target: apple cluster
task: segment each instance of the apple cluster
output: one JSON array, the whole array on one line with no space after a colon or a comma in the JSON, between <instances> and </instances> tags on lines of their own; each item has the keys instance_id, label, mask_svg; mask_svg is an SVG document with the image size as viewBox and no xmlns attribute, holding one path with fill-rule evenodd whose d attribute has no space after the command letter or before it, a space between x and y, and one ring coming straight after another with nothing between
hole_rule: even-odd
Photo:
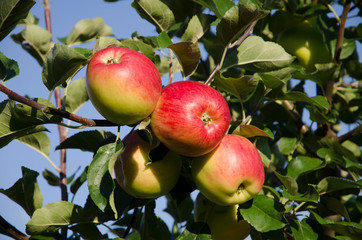
<instances>
[{"instance_id":1,"label":"apple cluster","mask_svg":"<svg viewBox=\"0 0 362 240\"><path fill-rule=\"evenodd\" d=\"M135 124L150 116L150 125L149 129L152 135L152 143L146 142L135 130L123 140L126 146L115 165L115 172L116 178L121 187L130 195L140 198L156 198L166 194L175 186L180 176L183 159L190 159L193 180L200 193L195 203L195 220L207 222L210 228L213 239L223 239L220 232L220 218L225 220L223 229L231 233L230 239L241 239L247 236L249 225L244 221L237 221L237 205L252 199L261 189L264 182L264 170L261 158L255 146L247 139L238 135L227 134L230 123L230 111L227 103L221 94L210 86L194 81L183 81L171 83L162 89L162 82L156 67L149 59L140 53L123 47L109 47L95 53L89 63L87 70L87 90L91 101L97 110L108 120L121 125L128 124ZM159 160L152 162L149 157L150 151L161 143L169 150Z\"/></svg>"}]
</instances>

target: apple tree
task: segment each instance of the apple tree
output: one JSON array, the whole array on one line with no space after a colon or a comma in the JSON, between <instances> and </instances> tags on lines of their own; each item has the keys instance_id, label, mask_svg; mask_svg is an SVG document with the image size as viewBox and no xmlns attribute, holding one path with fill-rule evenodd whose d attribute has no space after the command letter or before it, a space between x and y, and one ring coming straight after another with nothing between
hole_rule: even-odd
<instances>
[{"instance_id":1,"label":"apple tree","mask_svg":"<svg viewBox=\"0 0 362 240\"><path fill-rule=\"evenodd\" d=\"M35 0L2 0L0 4L0 47L3 39L10 38L32 56L42 70L42 75L33 81L42 81L49 92L49 99L32 98L18 94L16 89L6 88L6 83L15 79L19 73L18 59L11 59L0 52L0 95L4 99L0 104L0 147L5 149L10 142L16 140L29 146L47 158L54 167L54 171L44 171L42 175L26 166L21 166L22 177L11 186L1 186L0 192L23 208L29 216L25 233L16 229L11 222L0 216L0 233L15 239L221 239L239 239L248 236L252 239L362 239L362 199L360 194L362 166L361 98L362 64L359 57L362 37L361 0L326 1L282 0L135 0L130 3L143 21L153 24L154 36L141 36L136 30L127 38L117 38L111 30L120 26L106 24L101 17L79 20L67 37L56 39L57 30L51 27L51 9L48 0L43 1L46 26L40 26L31 12ZM180 175L172 189L162 196L168 202L165 210L173 219L172 223L165 222L155 211L157 197L141 198L128 193L115 179L114 168L117 158L128 147L119 136L120 129L130 129L126 136L136 131L144 141L153 142L149 131L152 115L132 125L119 125L106 119L93 119L76 113L88 99L85 78L76 78L78 72L86 68L94 53L111 46L124 47L141 53L151 60L164 80L164 87L178 81L197 81L218 90L227 103L231 117L228 134L239 135L250 140L257 149L263 164L265 175L263 188L249 200L223 208L217 205L212 208L221 210L207 213L212 219L208 220L200 208L216 204L207 200L197 203L193 194L199 191L192 176L193 157L177 155L182 163ZM67 149L91 152L93 156L82 173L71 176L66 174L66 163L77 159L66 159ZM59 186L61 193L60 200L43 206L43 194L37 182L43 176L49 184ZM60 165L56 166L49 158L49 134L59 134L60 139L55 150L60 151ZM147 152L149 164L158 163L170 150L161 143ZM75 194L84 183L88 187L88 198L82 205L73 203L68 194ZM58 133L46 132L49 124L58 124ZM77 129L75 134L67 135L69 127ZM105 0L100 4L115 4L116 0ZM12 31L18 25L24 26L20 32ZM225 150L223 159L231 156ZM12 164L1 159L1 165ZM232 181L226 178L217 180L221 182ZM237 167L231 164L225 167L232 169ZM205 185L213 187L212 180ZM115 126L119 132L113 132Z\"/></svg>"}]
</instances>

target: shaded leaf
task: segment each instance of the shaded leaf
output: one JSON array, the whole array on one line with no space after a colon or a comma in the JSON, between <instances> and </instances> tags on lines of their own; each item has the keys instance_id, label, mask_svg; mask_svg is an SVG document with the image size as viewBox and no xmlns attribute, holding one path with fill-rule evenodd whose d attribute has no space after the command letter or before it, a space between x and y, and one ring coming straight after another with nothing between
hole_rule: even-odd
<instances>
[{"instance_id":1,"label":"shaded leaf","mask_svg":"<svg viewBox=\"0 0 362 240\"><path fill-rule=\"evenodd\" d=\"M65 201L58 201L47 205L42 208L36 210L31 218L26 225L26 232L32 235L36 234L40 234L44 232L54 232L62 227L70 225L76 223L98 223L98 220L96 216L96 211L86 211L81 207L72 203Z\"/></svg>"},{"instance_id":2,"label":"shaded leaf","mask_svg":"<svg viewBox=\"0 0 362 240\"><path fill-rule=\"evenodd\" d=\"M42 172L42 174L43 176L48 183L49 185L54 186L60 186L60 182L59 177L52 172L46 169Z\"/></svg>"},{"instance_id":3,"label":"shaded leaf","mask_svg":"<svg viewBox=\"0 0 362 240\"><path fill-rule=\"evenodd\" d=\"M362 234L362 225L354 222L336 222L332 220L325 218L320 217L318 214L313 211L310 211L312 216L322 225L325 227L330 228L335 231L345 236L351 237L353 239L359 239Z\"/></svg>"},{"instance_id":4,"label":"shaded leaf","mask_svg":"<svg viewBox=\"0 0 362 240\"><path fill-rule=\"evenodd\" d=\"M232 77L223 77L219 72L215 74L213 83L217 86L216 87L233 95L239 99L242 102L244 98L248 96L256 87L258 83L258 79L252 76L248 75L244 75L240 77L236 78Z\"/></svg>"},{"instance_id":5,"label":"shaded leaf","mask_svg":"<svg viewBox=\"0 0 362 240\"><path fill-rule=\"evenodd\" d=\"M287 176L294 178L296 178L301 175L309 172L317 170L326 166L326 164L321 160L317 158L315 158L304 156L297 156L291 160L287 167Z\"/></svg>"},{"instance_id":6,"label":"shaded leaf","mask_svg":"<svg viewBox=\"0 0 362 240\"><path fill-rule=\"evenodd\" d=\"M37 1L31 0L2 0L0 3L0 41L4 39L16 26L19 21L27 16L29 11L36 2Z\"/></svg>"},{"instance_id":7,"label":"shaded leaf","mask_svg":"<svg viewBox=\"0 0 362 240\"><path fill-rule=\"evenodd\" d=\"M22 48L28 52L32 56L37 60L41 66L46 61L46 57L49 51L53 46L52 37L51 33L45 29L37 25L31 24L30 25L26 25L25 29L19 33L11 36L13 40L17 43L21 44Z\"/></svg>"},{"instance_id":8,"label":"shaded leaf","mask_svg":"<svg viewBox=\"0 0 362 240\"><path fill-rule=\"evenodd\" d=\"M223 67L223 69L239 66L251 71L256 71L265 72L274 70L286 67L294 61L294 57L289 54L279 45L273 42L268 42L264 41L261 37L255 36L248 36L245 40L241 45L226 58Z\"/></svg>"},{"instance_id":9,"label":"shaded leaf","mask_svg":"<svg viewBox=\"0 0 362 240\"><path fill-rule=\"evenodd\" d=\"M232 7L236 5L231 1L227 0L194 0L192 1L196 2L204 7L205 7L211 10L218 18L222 18L227 11Z\"/></svg>"},{"instance_id":10,"label":"shaded leaf","mask_svg":"<svg viewBox=\"0 0 362 240\"><path fill-rule=\"evenodd\" d=\"M19 73L19 69L18 64L17 62L13 60L8 58L0 51L0 80L2 81L6 81L18 75Z\"/></svg>"},{"instance_id":11,"label":"shaded leaf","mask_svg":"<svg viewBox=\"0 0 362 240\"><path fill-rule=\"evenodd\" d=\"M69 228L73 231L79 233L82 238L89 240L93 240L106 239L106 235L105 237L99 230L95 224L89 223L79 223L81 224L77 224Z\"/></svg>"},{"instance_id":12,"label":"shaded leaf","mask_svg":"<svg viewBox=\"0 0 362 240\"><path fill-rule=\"evenodd\" d=\"M319 194L315 187L311 185L308 185L308 187L305 193L301 194L293 194L289 193L286 189L283 189L283 197L284 197L290 200L300 202L312 202L317 203L319 199Z\"/></svg>"},{"instance_id":13,"label":"shaded leaf","mask_svg":"<svg viewBox=\"0 0 362 240\"><path fill-rule=\"evenodd\" d=\"M322 96L309 97L306 93L297 91L288 91L290 92L282 93L281 91L281 95L277 96L276 98L281 100L285 100L296 101L306 102L310 104L314 105L323 109L328 109L329 105L328 101Z\"/></svg>"},{"instance_id":14,"label":"shaded leaf","mask_svg":"<svg viewBox=\"0 0 362 240\"><path fill-rule=\"evenodd\" d=\"M361 188L362 184L362 182L358 181L357 182L350 180L342 178L332 177L326 177L319 182L317 186L317 189L320 194L325 194L325 193L337 191L346 189L357 188Z\"/></svg>"},{"instance_id":15,"label":"shaded leaf","mask_svg":"<svg viewBox=\"0 0 362 240\"><path fill-rule=\"evenodd\" d=\"M136 0L132 2L132 7L136 9L140 16L155 26L159 32L163 31L168 32L170 29L175 23L175 18L172 11L170 10L168 6L161 1L159 0Z\"/></svg>"},{"instance_id":16,"label":"shaded leaf","mask_svg":"<svg viewBox=\"0 0 362 240\"><path fill-rule=\"evenodd\" d=\"M42 207L43 202L43 198L38 185L37 178L39 173L24 167L22 167L22 173L23 177L18 180L13 186L8 189L4 190L5 189L0 189L1 194L2 193L21 206L26 212L30 216L32 216L35 210Z\"/></svg>"},{"instance_id":17,"label":"shaded leaf","mask_svg":"<svg viewBox=\"0 0 362 240\"><path fill-rule=\"evenodd\" d=\"M268 14L268 11L260 9L256 4L250 4L240 4L236 6L231 7L223 16L221 20L217 26L217 36L226 44L230 43L236 40L245 29L253 22L264 17Z\"/></svg>"},{"instance_id":18,"label":"shaded leaf","mask_svg":"<svg viewBox=\"0 0 362 240\"><path fill-rule=\"evenodd\" d=\"M46 158L48 158L48 157L50 150L50 141L47 135L43 132L39 132L35 133L18 138L17 140L22 143L37 151L38 152Z\"/></svg>"},{"instance_id":19,"label":"shaded leaf","mask_svg":"<svg viewBox=\"0 0 362 240\"><path fill-rule=\"evenodd\" d=\"M84 55L73 49L63 45L55 44L47 56L46 60L43 67L42 76L43 82L50 91L54 89L58 86L69 80L80 70L87 64L88 60Z\"/></svg>"},{"instance_id":20,"label":"shaded leaf","mask_svg":"<svg viewBox=\"0 0 362 240\"><path fill-rule=\"evenodd\" d=\"M84 19L78 22L75 26L72 31L66 39L66 43L69 47L70 46L90 41L94 40L96 37L103 36L109 36L113 34L111 27L107 26L102 18L98 17L95 18L91 19Z\"/></svg>"},{"instance_id":21,"label":"shaded leaf","mask_svg":"<svg viewBox=\"0 0 362 240\"><path fill-rule=\"evenodd\" d=\"M63 96L62 100L63 104L62 106L65 106L65 109L69 112L73 113L77 112L80 107L84 105L89 98L87 92L86 86L86 82L85 78L80 78L71 82L67 88L67 94Z\"/></svg>"},{"instance_id":22,"label":"shaded leaf","mask_svg":"<svg viewBox=\"0 0 362 240\"><path fill-rule=\"evenodd\" d=\"M256 195L253 199L243 204L239 205L239 211L243 218L250 224L258 231L262 232L266 232L283 228L286 225L283 221L283 213L284 211L283 206L276 202L271 198L264 195Z\"/></svg>"},{"instance_id":23,"label":"shaded leaf","mask_svg":"<svg viewBox=\"0 0 362 240\"><path fill-rule=\"evenodd\" d=\"M175 239L177 240L209 240L211 239L210 230L207 224L202 222L195 222L197 223L193 223L187 226L183 232Z\"/></svg>"},{"instance_id":24,"label":"shaded leaf","mask_svg":"<svg viewBox=\"0 0 362 240\"><path fill-rule=\"evenodd\" d=\"M137 51L139 51L144 55L154 62L155 60L155 50L151 45L147 44L142 41L135 39L126 39L121 41L121 46Z\"/></svg>"},{"instance_id":25,"label":"shaded leaf","mask_svg":"<svg viewBox=\"0 0 362 240\"><path fill-rule=\"evenodd\" d=\"M99 147L104 140L109 137L114 136L114 134L113 133L101 130L93 130L91 131L83 131L75 134L69 137L60 143L56 148L56 150L63 149L69 149L67 148L75 149L79 149L83 151L95 152Z\"/></svg>"},{"instance_id":26,"label":"shaded leaf","mask_svg":"<svg viewBox=\"0 0 362 240\"><path fill-rule=\"evenodd\" d=\"M289 176L284 176L275 171L274 172L274 173L280 181L288 190L292 195L295 195L298 191L298 185L295 179Z\"/></svg>"},{"instance_id":27,"label":"shaded leaf","mask_svg":"<svg viewBox=\"0 0 362 240\"><path fill-rule=\"evenodd\" d=\"M87 166L79 177L74 180L76 181L73 181L70 187L70 190L74 195L86 180L88 168L88 166Z\"/></svg>"},{"instance_id":28,"label":"shaded leaf","mask_svg":"<svg viewBox=\"0 0 362 240\"><path fill-rule=\"evenodd\" d=\"M201 56L200 50L197 45L191 42L180 42L168 46L168 48L172 49L181 65L183 70L183 74L185 78L186 77L192 74L196 69Z\"/></svg>"}]
</instances>

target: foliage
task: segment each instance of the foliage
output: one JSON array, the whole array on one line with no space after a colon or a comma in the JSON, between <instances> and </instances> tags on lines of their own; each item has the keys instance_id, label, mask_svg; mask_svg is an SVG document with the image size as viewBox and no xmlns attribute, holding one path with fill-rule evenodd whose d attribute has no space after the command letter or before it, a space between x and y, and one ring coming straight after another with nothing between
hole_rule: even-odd
<instances>
[{"instance_id":1,"label":"foliage","mask_svg":"<svg viewBox=\"0 0 362 240\"><path fill-rule=\"evenodd\" d=\"M127 47L141 52L155 63L160 73L171 80L175 72L181 72L184 79L205 82L220 91L228 102L232 115L232 120L229 132L247 137L256 145L262 157L266 175L264 188L255 198L239 206L240 216L252 226L251 239L362 239L362 199L360 195L362 166L361 101L362 64L358 59L356 44L361 44L362 35L361 24L344 28L347 15L339 17L330 13L333 2L260 0L134 0L132 4L140 17L155 26L155 36L139 36L136 31L129 39L117 39L102 18L86 19L79 21L68 36L59 38L59 43L53 42L51 33L37 24L36 19L30 14L25 18L35 1L27 0L2 0L0 4L0 40L9 36L32 56L41 65L43 83L51 93L58 87L66 87L62 99L63 109L58 109L45 99L29 99L18 95L5 87L5 83L20 74L17 61L8 58L0 52L0 90L10 98L0 103L0 147L4 147L15 139L33 148L48 159L50 145L45 124L63 124L62 119L67 118L86 126L113 125L106 121L89 121L74 114L88 99L83 79L73 80L74 75L86 65L94 51L113 45ZM124 192L113 178L114 161L126 146L111 132L80 128L78 133L71 136L57 146L55 150L76 149L95 153L92 162L76 179L68 179L70 191L75 194L83 183L87 182L89 197L83 207L64 200L43 206L42 195L37 182L38 173L22 166L23 176L11 187L0 192L21 206L31 218L26 227L26 233L34 239L66 239L58 230L65 227L73 233L68 239L111 239L97 227L108 224L118 239L211 239L207 225L194 222L192 214L193 202L189 194L195 190L186 159L178 185L167 195L167 211L174 219L174 226L171 232L164 221L156 215L154 200L137 199ZM330 63L316 64L314 70L310 71L301 66L293 55L289 54L278 43L278 36L284 31L307 19L315 18L332 59ZM348 15L351 6L360 10L357 19L361 20L361 1L336 1L332 6L342 6ZM61 179L46 169L43 174L50 185L61 186ZM313 97L304 86L313 81L317 94ZM17 24L26 25L21 32L7 36ZM352 127L351 131L343 135L337 130L340 125ZM14 237L7 229L1 220L0 233ZM94 49L78 47L93 41ZM25 239L24 233L17 233L18 239ZM146 120L138 128L145 129Z\"/></svg>"}]
</instances>

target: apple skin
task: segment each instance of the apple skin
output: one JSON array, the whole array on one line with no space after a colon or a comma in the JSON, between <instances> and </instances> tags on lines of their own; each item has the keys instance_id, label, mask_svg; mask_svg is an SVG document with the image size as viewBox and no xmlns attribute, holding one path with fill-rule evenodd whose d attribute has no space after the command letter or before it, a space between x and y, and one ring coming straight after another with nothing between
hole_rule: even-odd
<instances>
[{"instance_id":1,"label":"apple skin","mask_svg":"<svg viewBox=\"0 0 362 240\"><path fill-rule=\"evenodd\" d=\"M108 120L114 123L122 125L128 125L136 123L144 119L150 115L155 107L162 90L162 82L158 71L153 62L139 52L122 47L113 47L113 46L101 50L95 53L92 57L88 65L86 73L86 84L89 97L92 103L99 113Z\"/></svg>"},{"instance_id":2,"label":"apple skin","mask_svg":"<svg viewBox=\"0 0 362 240\"><path fill-rule=\"evenodd\" d=\"M225 206L244 203L252 198L262 189L264 181L264 169L262 161L257 149L247 138L237 135L226 135L222 140L219 146L211 152L205 155L193 159L191 167L193 179L197 187L203 195L211 201L219 205Z\"/></svg>"},{"instance_id":3,"label":"apple skin","mask_svg":"<svg viewBox=\"0 0 362 240\"><path fill-rule=\"evenodd\" d=\"M118 182L125 192L134 197L147 199L159 197L167 193L176 185L181 171L182 163L182 157L170 151L165 155L163 159L148 164L148 155L156 141L151 145L145 141L138 135L137 131L133 131L124 141L126 146L124 152L120 155L115 164L115 175Z\"/></svg>"},{"instance_id":4,"label":"apple skin","mask_svg":"<svg viewBox=\"0 0 362 240\"><path fill-rule=\"evenodd\" d=\"M297 57L300 64L305 67L308 72L315 71L315 64L320 63L326 63L331 62L332 58L330 53L327 47L324 42L323 35L321 31L316 24L316 19L312 19L306 20L291 28L286 30L279 35L278 43L289 53Z\"/></svg>"},{"instance_id":5,"label":"apple skin","mask_svg":"<svg viewBox=\"0 0 362 240\"><path fill-rule=\"evenodd\" d=\"M209 227L211 232L211 236L213 240L241 240L246 238L250 233L250 226L246 220L238 220L237 212L238 210L238 204L233 205L229 206L221 206L214 203L210 201L204 196L199 192L195 201L194 208L194 218L195 222L206 222Z\"/></svg>"},{"instance_id":6,"label":"apple skin","mask_svg":"<svg viewBox=\"0 0 362 240\"><path fill-rule=\"evenodd\" d=\"M230 111L227 103L220 93L211 87L204 84L193 81L183 81L170 84L163 89L156 107L151 117L151 126L158 139L166 146L173 151L181 155L192 157L202 155L207 153L214 149L220 142L227 131L230 123Z\"/></svg>"}]
</instances>

